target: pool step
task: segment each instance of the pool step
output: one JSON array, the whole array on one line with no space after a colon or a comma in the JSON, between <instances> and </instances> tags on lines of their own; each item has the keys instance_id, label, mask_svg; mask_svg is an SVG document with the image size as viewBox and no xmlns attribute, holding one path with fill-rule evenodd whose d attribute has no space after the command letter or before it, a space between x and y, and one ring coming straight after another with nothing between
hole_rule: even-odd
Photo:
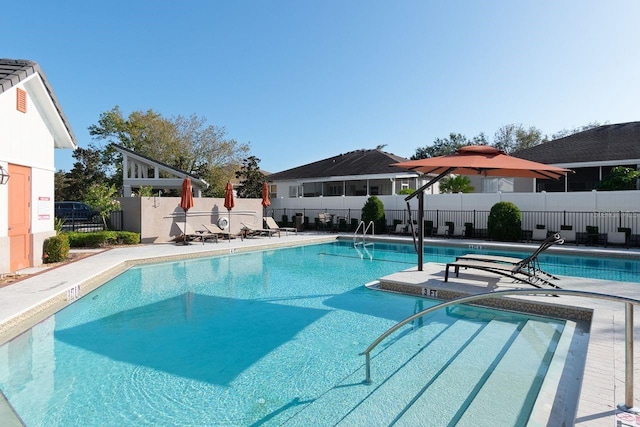
<instances>
[{"instance_id":1,"label":"pool step","mask_svg":"<svg viewBox=\"0 0 640 427\"><path fill-rule=\"evenodd\" d=\"M495 425L521 425L525 424L529 414L522 414L520 406L514 407L514 401L508 397L515 395L526 395L529 390L539 388L544 380L546 369L555 351L559 336L562 332L561 325L529 320L489 379L485 383L481 391L471 403L461 419L459 425L475 425L474 421L488 404L496 409ZM527 360L528 367L538 366L537 370L533 369L521 370L523 360ZM529 397L531 406L536 399L537 394Z\"/></svg>"},{"instance_id":2,"label":"pool step","mask_svg":"<svg viewBox=\"0 0 640 427\"><path fill-rule=\"evenodd\" d=\"M392 424L414 426L438 426L447 425L459 410L465 397L473 393L474 388L483 378L500 352L504 351L518 334L521 323L515 323L492 320L479 328L463 342L453 343L450 337L446 337L446 342L436 344L434 351L439 355L446 347L446 356L440 359L428 358L412 369L407 368L407 372L396 375L385 384L362 406L364 410L350 414L345 420L345 425L355 425L366 422L369 416L375 414L376 426L381 420L383 426ZM468 326L469 322L459 321Z\"/></svg>"},{"instance_id":3,"label":"pool step","mask_svg":"<svg viewBox=\"0 0 640 427\"><path fill-rule=\"evenodd\" d=\"M488 405L497 407L496 425L513 425L512 419L520 412L520 408L502 407L500 402L508 402L507 396L516 393L525 393L532 384L537 386L542 379L538 372L524 373L518 368L525 359L528 364L548 361L551 354L548 350L558 329L557 325L531 320L523 322L508 322L493 320L486 324L464 321L459 321L442 329L439 336L427 346L419 343L419 337L405 336L372 359L372 385L363 385L364 368L360 369L344 381L321 396L290 420L292 425L380 425L433 426L446 425L453 419L460 425L477 425L476 409ZM512 385L507 389L496 390L493 385L497 378L506 376L514 379L506 382ZM397 356L395 346L414 347L412 355Z\"/></svg>"},{"instance_id":4,"label":"pool step","mask_svg":"<svg viewBox=\"0 0 640 427\"><path fill-rule=\"evenodd\" d=\"M365 374L363 366L335 387L326 392L293 419L293 425L316 425L320 419L322 425L387 425L423 386L425 381L416 381L415 378L427 378L430 374L436 372L454 356L458 348L473 340L474 335L488 326L482 323L457 321L448 325L435 322L404 337L372 357L372 384L363 384ZM438 336L428 344L420 339L430 329L428 336L433 336L433 328L438 328Z\"/></svg>"}]
</instances>

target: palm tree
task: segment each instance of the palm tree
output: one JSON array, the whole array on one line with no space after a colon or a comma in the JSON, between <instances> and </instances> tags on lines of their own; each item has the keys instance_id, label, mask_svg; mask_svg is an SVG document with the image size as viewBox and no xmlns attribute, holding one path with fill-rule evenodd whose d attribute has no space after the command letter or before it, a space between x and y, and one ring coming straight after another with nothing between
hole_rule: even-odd
<instances>
[{"instance_id":1,"label":"palm tree","mask_svg":"<svg viewBox=\"0 0 640 427\"><path fill-rule=\"evenodd\" d=\"M444 179L440 184L440 193L471 193L474 189L469 178L465 176L461 175L456 175Z\"/></svg>"}]
</instances>

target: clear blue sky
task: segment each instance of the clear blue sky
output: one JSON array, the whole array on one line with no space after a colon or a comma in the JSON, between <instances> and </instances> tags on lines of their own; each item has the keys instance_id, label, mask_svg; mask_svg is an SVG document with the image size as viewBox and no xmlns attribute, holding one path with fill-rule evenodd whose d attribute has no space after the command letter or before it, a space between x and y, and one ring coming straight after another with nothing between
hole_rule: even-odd
<instances>
[{"instance_id":1,"label":"clear blue sky","mask_svg":"<svg viewBox=\"0 0 640 427\"><path fill-rule=\"evenodd\" d=\"M229 138L248 143L265 171L277 172L348 151L387 144L385 150L405 157L454 131L472 137L483 131L490 139L499 127L513 123L537 127L547 134L597 121L614 123L640 120L640 2L636 0L439 1L422 0L374 1L339 0L251 1L47 1L35 0L4 7L0 29L3 45L0 57L36 60L45 72L82 147L92 142L87 127L97 123L100 114L118 105L127 116L131 111L152 109L166 116L197 114L216 126L225 126ZM56 150L56 168L70 170L73 161L70 150Z\"/></svg>"}]
</instances>

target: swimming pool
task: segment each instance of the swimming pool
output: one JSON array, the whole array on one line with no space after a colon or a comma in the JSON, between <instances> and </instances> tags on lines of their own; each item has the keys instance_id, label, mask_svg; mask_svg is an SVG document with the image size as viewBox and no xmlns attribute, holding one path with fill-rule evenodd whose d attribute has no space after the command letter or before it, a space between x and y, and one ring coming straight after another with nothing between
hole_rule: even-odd
<instances>
[{"instance_id":1,"label":"swimming pool","mask_svg":"<svg viewBox=\"0 0 640 427\"><path fill-rule=\"evenodd\" d=\"M480 419L488 425L520 425L528 420L550 364L561 355L555 350L574 333L570 322L467 307L436 313L403 329L373 355L374 384L364 386L363 357L358 355L379 334L402 319L435 303L431 300L367 290L362 284L415 264L415 255L376 244L374 260L361 259L349 244L334 243L134 267L0 348L0 388L27 425L364 425L442 425L451 422L475 426Z\"/></svg>"}]
</instances>

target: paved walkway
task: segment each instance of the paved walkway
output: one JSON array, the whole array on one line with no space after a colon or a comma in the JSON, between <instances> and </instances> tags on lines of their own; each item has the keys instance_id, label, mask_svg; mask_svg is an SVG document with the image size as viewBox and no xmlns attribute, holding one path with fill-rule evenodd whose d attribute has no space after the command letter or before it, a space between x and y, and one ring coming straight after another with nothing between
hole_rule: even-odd
<instances>
[{"instance_id":1,"label":"paved walkway","mask_svg":"<svg viewBox=\"0 0 640 427\"><path fill-rule=\"evenodd\" d=\"M238 239L216 243L196 243L186 246L171 244L144 245L105 250L84 259L41 272L19 282L0 289L0 343L14 335L19 329L34 323L87 292L130 266L134 262L159 262L170 259L195 257L272 247L287 246L333 240L337 235L299 233L270 238ZM585 307L594 310L583 381L575 424L581 426L635 426L635 419L621 420L616 415L616 404L624 402L625 357L624 334L625 304L563 296L557 299L563 304ZM564 278L561 285L564 289L576 289L639 298L639 284L592 280L579 280ZM478 292L515 287L508 279L497 280L461 272L460 278L450 278L447 288L451 289L459 286L475 288ZM399 272L395 278L417 286L442 286L443 264L425 264L425 272ZM640 368L640 358L635 356L635 378ZM635 386L635 396L640 396L640 387ZM0 419L4 421L3 408L0 404ZM640 320L636 320L635 331L639 331ZM640 338L640 332L635 332L635 339ZM525 250L530 250L532 246L524 245ZM49 305L44 301L58 301ZM467 241L464 245L477 243Z\"/></svg>"}]
</instances>

